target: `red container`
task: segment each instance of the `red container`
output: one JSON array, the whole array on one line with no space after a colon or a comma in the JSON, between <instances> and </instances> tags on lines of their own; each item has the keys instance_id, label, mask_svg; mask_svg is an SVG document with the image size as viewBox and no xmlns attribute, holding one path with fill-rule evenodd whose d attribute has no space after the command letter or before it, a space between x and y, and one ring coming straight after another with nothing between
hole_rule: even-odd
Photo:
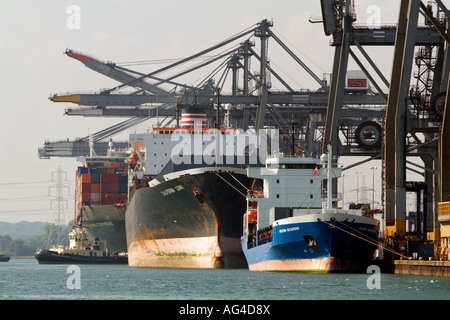
<instances>
[{"instance_id":1,"label":"red container","mask_svg":"<svg viewBox=\"0 0 450 320\"><path fill-rule=\"evenodd\" d=\"M106 174L101 174L100 179L100 183L115 183L119 182L119 176L117 174L113 173L104 173Z\"/></svg>"},{"instance_id":2,"label":"red container","mask_svg":"<svg viewBox=\"0 0 450 320\"><path fill-rule=\"evenodd\" d=\"M81 183L83 184L79 185L78 193L91 193L91 184L87 183Z\"/></svg>"},{"instance_id":3,"label":"red container","mask_svg":"<svg viewBox=\"0 0 450 320\"><path fill-rule=\"evenodd\" d=\"M99 193L100 191L100 184L98 183L94 183L92 184L91 185L91 193Z\"/></svg>"},{"instance_id":4,"label":"red container","mask_svg":"<svg viewBox=\"0 0 450 320\"><path fill-rule=\"evenodd\" d=\"M111 193L109 194L102 194L102 204L125 204L127 199L127 195L117 194Z\"/></svg>"},{"instance_id":5,"label":"red container","mask_svg":"<svg viewBox=\"0 0 450 320\"><path fill-rule=\"evenodd\" d=\"M101 183L100 186L100 191L102 194L113 193L119 193L119 184L117 183Z\"/></svg>"},{"instance_id":6,"label":"red container","mask_svg":"<svg viewBox=\"0 0 450 320\"><path fill-rule=\"evenodd\" d=\"M91 198L90 195L92 194L88 193L82 193L81 196L81 202L90 202Z\"/></svg>"}]
</instances>

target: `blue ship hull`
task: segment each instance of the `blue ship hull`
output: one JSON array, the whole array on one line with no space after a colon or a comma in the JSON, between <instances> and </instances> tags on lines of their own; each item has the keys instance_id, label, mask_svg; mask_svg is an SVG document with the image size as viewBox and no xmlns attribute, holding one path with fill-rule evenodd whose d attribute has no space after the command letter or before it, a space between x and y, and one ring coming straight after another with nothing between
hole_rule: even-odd
<instances>
[{"instance_id":1,"label":"blue ship hull","mask_svg":"<svg viewBox=\"0 0 450 320\"><path fill-rule=\"evenodd\" d=\"M339 218L327 216L321 221L317 219L320 215L315 214L306 219L287 218L274 223L271 236L256 240L248 243L249 236L243 236L241 240L242 248L247 260L250 270L257 271L311 271L334 272L364 271L370 263L374 252L377 248L378 222L370 218L360 216L356 219L349 215L343 215Z\"/></svg>"}]
</instances>

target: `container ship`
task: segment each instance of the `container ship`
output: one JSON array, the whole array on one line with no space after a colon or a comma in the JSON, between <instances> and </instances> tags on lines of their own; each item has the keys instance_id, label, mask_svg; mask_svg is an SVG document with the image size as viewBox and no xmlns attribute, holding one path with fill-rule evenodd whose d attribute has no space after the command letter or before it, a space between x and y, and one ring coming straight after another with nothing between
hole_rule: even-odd
<instances>
[{"instance_id":1,"label":"container ship","mask_svg":"<svg viewBox=\"0 0 450 320\"><path fill-rule=\"evenodd\" d=\"M86 232L88 239L93 240L97 238L101 239L110 252L126 252L127 250L125 223L125 216L128 193L128 168L127 157L90 157L84 159L84 165L77 168L76 175L76 211L75 215L76 225L82 226Z\"/></svg>"},{"instance_id":2,"label":"container ship","mask_svg":"<svg viewBox=\"0 0 450 320\"><path fill-rule=\"evenodd\" d=\"M378 245L378 237L379 221L363 214L362 210L345 210L332 207L340 198L329 193L322 197L322 181L327 180L329 191L332 187L331 183L332 179L340 177L340 168L332 168L331 155L326 167L325 156L320 159L304 157L286 157L282 155L266 160L266 168L248 168L248 176L263 180L263 190L251 190L247 197L247 210L244 216L244 232L242 238L242 248L251 271L302 271L325 272L365 272Z\"/></svg>"},{"instance_id":3,"label":"container ship","mask_svg":"<svg viewBox=\"0 0 450 320\"><path fill-rule=\"evenodd\" d=\"M126 228L129 266L140 267L185 268L247 268L247 264L240 245L240 238L242 234L242 216L246 206L246 193L254 179L247 177L245 168L249 165L260 165L259 158L249 150L251 138L257 146L256 135L242 132L234 129L225 129L207 128L205 114L182 113L181 128L153 128L152 132L130 135L129 141L134 150L135 159L131 165L129 188L129 201L126 214Z\"/></svg>"}]
</instances>

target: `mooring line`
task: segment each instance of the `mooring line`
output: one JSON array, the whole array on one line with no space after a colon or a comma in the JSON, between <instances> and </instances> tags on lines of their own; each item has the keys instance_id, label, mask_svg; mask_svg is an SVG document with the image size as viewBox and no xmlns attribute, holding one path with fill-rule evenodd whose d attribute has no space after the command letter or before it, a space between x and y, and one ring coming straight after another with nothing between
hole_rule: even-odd
<instances>
[{"instance_id":1,"label":"mooring line","mask_svg":"<svg viewBox=\"0 0 450 320\"><path fill-rule=\"evenodd\" d=\"M340 230L358 238L362 240L370 243L377 246L381 246L384 249L400 256L406 259L410 259L409 258L401 254L400 253L390 249L377 242L370 241L357 235L352 233L337 226L327 222L319 218L318 221L320 221L334 228L336 228Z\"/></svg>"},{"instance_id":2,"label":"mooring line","mask_svg":"<svg viewBox=\"0 0 450 320\"><path fill-rule=\"evenodd\" d=\"M231 176L232 177L247 191L248 189L244 184L235 177L232 173L228 172Z\"/></svg>"},{"instance_id":3,"label":"mooring line","mask_svg":"<svg viewBox=\"0 0 450 320\"><path fill-rule=\"evenodd\" d=\"M221 176L216 172L214 172L214 173L228 184L233 188L244 197L245 197L247 196L240 191L234 186Z\"/></svg>"}]
</instances>

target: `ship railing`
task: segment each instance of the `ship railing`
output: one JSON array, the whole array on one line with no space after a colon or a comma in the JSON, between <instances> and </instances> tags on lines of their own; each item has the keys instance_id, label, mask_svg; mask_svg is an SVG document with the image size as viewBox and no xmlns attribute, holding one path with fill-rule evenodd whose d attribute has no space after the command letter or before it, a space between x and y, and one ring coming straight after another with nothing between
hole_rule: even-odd
<instances>
[{"instance_id":1,"label":"ship railing","mask_svg":"<svg viewBox=\"0 0 450 320\"><path fill-rule=\"evenodd\" d=\"M299 154L293 154L295 155L290 154L286 154L283 152L277 151L273 151L272 154L268 153L267 155L266 153L266 158L280 158L278 157L285 158L304 158L305 156L305 154L297 155Z\"/></svg>"},{"instance_id":2,"label":"ship railing","mask_svg":"<svg viewBox=\"0 0 450 320\"><path fill-rule=\"evenodd\" d=\"M338 192L340 193L334 193L331 195L332 201L338 201L342 199L342 193ZM323 190L322 192L322 196L325 200L326 198L327 200L328 194L326 190Z\"/></svg>"},{"instance_id":3,"label":"ship railing","mask_svg":"<svg viewBox=\"0 0 450 320\"><path fill-rule=\"evenodd\" d=\"M345 211L346 214L355 215L355 216L359 216L363 215L361 210L359 209L346 209L334 207L335 208L328 208L328 204L325 200L325 202L322 202L322 210L330 209L335 210L337 209L341 211ZM334 202L334 199L333 200Z\"/></svg>"},{"instance_id":4,"label":"ship railing","mask_svg":"<svg viewBox=\"0 0 450 320\"><path fill-rule=\"evenodd\" d=\"M268 237L260 239L258 239L254 238L254 241L250 242L247 243L247 247L248 249L257 247L257 246L270 242L272 242L272 236L268 236Z\"/></svg>"}]
</instances>

